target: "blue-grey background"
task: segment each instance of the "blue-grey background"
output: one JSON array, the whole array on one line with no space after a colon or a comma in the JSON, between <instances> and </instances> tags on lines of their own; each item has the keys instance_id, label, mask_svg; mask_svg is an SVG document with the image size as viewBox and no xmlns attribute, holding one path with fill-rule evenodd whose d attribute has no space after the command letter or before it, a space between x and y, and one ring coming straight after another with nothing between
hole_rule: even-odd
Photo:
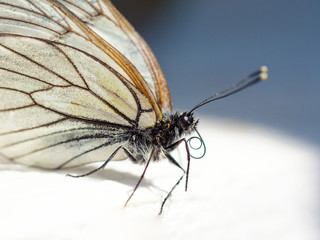
<instances>
[{"instance_id":1,"label":"blue-grey background","mask_svg":"<svg viewBox=\"0 0 320 240\"><path fill-rule=\"evenodd\" d=\"M320 145L320 133L319 128L320 118L319 97L320 77L320 0L314 0L199 0L115 0L113 1L150 45L160 64L167 80L172 99L174 109L181 110L191 109L197 103L216 92L228 87L262 65L267 65L269 69L269 80L228 98L210 104L198 110L197 114L203 115L224 117L251 122L273 127L316 144Z\"/></svg>"}]
</instances>

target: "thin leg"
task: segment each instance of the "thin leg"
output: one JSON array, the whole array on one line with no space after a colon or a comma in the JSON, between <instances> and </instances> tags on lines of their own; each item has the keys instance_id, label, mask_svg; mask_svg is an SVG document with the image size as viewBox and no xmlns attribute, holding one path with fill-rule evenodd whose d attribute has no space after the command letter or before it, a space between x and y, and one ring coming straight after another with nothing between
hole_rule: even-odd
<instances>
[{"instance_id":1,"label":"thin leg","mask_svg":"<svg viewBox=\"0 0 320 240\"><path fill-rule=\"evenodd\" d=\"M183 178L186 173L186 180L185 191L187 191L188 181L189 170L190 164L190 155L189 148L187 144L187 142L185 138L183 138L167 147L164 152L165 156L167 157L169 161L175 165L183 171L183 174L172 188L163 201L160 209L159 215L161 215L163 211L163 208L167 200L170 196L174 190L179 184ZM182 142L184 142L186 147L188 164L187 169L187 173L180 165L168 152L172 151L179 146Z\"/></svg>"},{"instance_id":2,"label":"thin leg","mask_svg":"<svg viewBox=\"0 0 320 240\"><path fill-rule=\"evenodd\" d=\"M163 208L167 200L170 196L173 191L179 184L183 178L185 174L185 171L179 164L169 153L166 152L164 153L166 157L167 157L169 161L178 167L183 171L183 174L182 175L164 199L161 205L161 206L160 210L159 215L161 215L163 211Z\"/></svg>"},{"instance_id":3,"label":"thin leg","mask_svg":"<svg viewBox=\"0 0 320 240\"><path fill-rule=\"evenodd\" d=\"M154 157L154 156L156 152L157 151L155 147L154 147L147 162L144 170L142 174L133 191L124 205L125 206L126 206L134 194L141 182L144 176L149 165L149 164Z\"/></svg>"},{"instance_id":4,"label":"thin leg","mask_svg":"<svg viewBox=\"0 0 320 240\"><path fill-rule=\"evenodd\" d=\"M123 149L125 153L126 153L128 157L134 161L136 161L136 160L132 154L125 148L123 146L119 146L121 147L118 147L104 163L99 167L87 173L80 175L75 175L67 174L66 176L77 178L80 177L84 177L92 174L104 168L113 158L120 149Z\"/></svg>"},{"instance_id":5,"label":"thin leg","mask_svg":"<svg viewBox=\"0 0 320 240\"><path fill-rule=\"evenodd\" d=\"M169 152L175 149L176 148L183 142L185 143L185 145L187 153L187 163L188 161L187 167L186 176L185 191L187 191L188 185L189 172L190 164L190 153L189 148L187 142L185 138L183 138L167 147L165 150L168 152ZM170 160L169 157L168 159ZM171 162L173 163L172 160ZM180 165L179 166L181 169ZM175 165L177 165L176 163Z\"/></svg>"}]
</instances>

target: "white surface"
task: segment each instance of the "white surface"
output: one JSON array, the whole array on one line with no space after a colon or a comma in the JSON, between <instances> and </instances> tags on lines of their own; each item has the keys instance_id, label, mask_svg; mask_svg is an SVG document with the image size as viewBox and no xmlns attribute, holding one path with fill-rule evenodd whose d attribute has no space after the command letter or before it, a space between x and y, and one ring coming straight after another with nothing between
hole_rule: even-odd
<instances>
[{"instance_id":1,"label":"white surface","mask_svg":"<svg viewBox=\"0 0 320 240\"><path fill-rule=\"evenodd\" d=\"M207 144L207 155L201 160L192 159L189 183L189 191L184 193L184 183L178 187L166 205L162 216L157 215L162 200L166 193L180 176L181 171L166 161L151 164L142 185L138 190L127 207L122 207L143 170L142 166L135 165L129 161L113 162L103 171L85 178L75 179L63 176L67 173L79 174L89 171L94 166L86 166L81 168L58 171L40 170L2 161L0 165L0 239L18 239L133 239L236 239L253 240L260 239L319 240L318 220L319 200L318 202L319 164L320 154L316 148L269 130L227 121L201 119L199 130ZM179 158L185 167L183 148Z\"/></svg>"}]
</instances>

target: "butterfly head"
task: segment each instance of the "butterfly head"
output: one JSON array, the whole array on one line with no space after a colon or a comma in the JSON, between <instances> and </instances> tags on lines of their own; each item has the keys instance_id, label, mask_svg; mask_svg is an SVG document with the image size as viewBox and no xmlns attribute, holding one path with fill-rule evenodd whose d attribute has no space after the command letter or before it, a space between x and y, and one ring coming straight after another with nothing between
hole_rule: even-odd
<instances>
[{"instance_id":1,"label":"butterfly head","mask_svg":"<svg viewBox=\"0 0 320 240\"><path fill-rule=\"evenodd\" d=\"M192 132L196 127L198 123L198 120L195 119L193 113L189 112L182 112L178 117L178 124L179 132L182 133L188 134Z\"/></svg>"}]
</instances>

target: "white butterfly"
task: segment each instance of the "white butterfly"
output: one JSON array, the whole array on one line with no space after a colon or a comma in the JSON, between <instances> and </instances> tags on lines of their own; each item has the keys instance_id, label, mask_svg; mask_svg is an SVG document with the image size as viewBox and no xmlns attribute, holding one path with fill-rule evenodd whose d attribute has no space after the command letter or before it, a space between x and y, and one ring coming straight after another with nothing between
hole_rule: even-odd
<instances>
[{"instance_id":1,"label":"white butterfly","mask_svg":"<svg viewBox=\"0 0 320 240\"><path fill-rule=\"evenodd\" d=\"M189 112L173 113L168 89L165 80L158 64L148 46L132 27L108 0L1 0L0 6L0 154L6 158L18 163L49 169L72 167L99 161L105 161L102 168L111 160L120 160L129 158L135 162L148 164L162 155L185 172L169 153L181 143L185 143L189 164L190 156L187 142L183 136L196 130L197 121L193 116L193 111L202 105L242 89L243 83L247 83L248 79L226 91L213 96L198 105ZM249 78L259 76L249 83L263 79L260 75L267 70L263 68ZM182 176L169 194L180 181Z\"/></svg>"},{"instance_id":2,"label":"white butterfly","mask_svg":"<svg viewBox=\"0 0 320 240\"><path fill-rule=\"evenodd\" d=\"M162 118L162 112L172 110L168 90L161 71L151 52L145 43L123 17L116 10L109 1L35 1L12 0L0 2L0 25L0 95L1 99L0 108L0 153L16 162L46 168L70 167L97 161L103 161L121 145L129 140L119 139L124 131L138 127L143 129L154 126L156 122ZM119 152L113 159L122 159L126 157Z\"/></svg>"}]
</instances>

